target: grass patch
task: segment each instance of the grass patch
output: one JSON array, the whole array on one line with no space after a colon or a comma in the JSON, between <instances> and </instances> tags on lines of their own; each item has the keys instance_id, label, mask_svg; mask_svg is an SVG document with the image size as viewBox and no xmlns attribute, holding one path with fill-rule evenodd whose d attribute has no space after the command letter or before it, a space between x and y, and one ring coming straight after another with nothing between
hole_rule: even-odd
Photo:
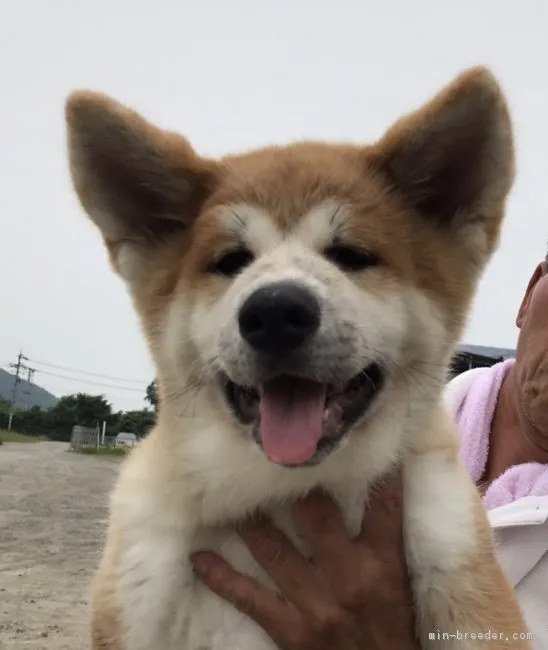
<instances>
[{"instance_id":1,"label":"grass patch","mask_svg":"<svg viewBox=\"0 0 548 650\"><path fill-rule=\"evenodd\" d=\"M0 433L0 443L37 443L46 440L46 438L42 436L33 436L12 431L8 431L2 430Z\"/></svg>"},{"instance_id":2,"label":"grass patch","mask_svg":"<svg viewBox=\"0 0 548 650\"><path fill-rule=\"evenodd\" d=\"M83 448L76 453L81 453L86 455L105 456L123 457L127 455L130 450L129 448L125 447L100 446L96 447Z\"/></svg>"}]
</instances>

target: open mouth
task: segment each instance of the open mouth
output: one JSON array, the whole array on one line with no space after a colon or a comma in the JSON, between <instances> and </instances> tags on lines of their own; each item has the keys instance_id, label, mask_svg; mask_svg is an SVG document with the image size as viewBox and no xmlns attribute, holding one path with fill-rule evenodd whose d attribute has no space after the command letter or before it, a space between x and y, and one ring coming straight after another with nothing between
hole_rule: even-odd
<instances>
[{"instance_id":1,"label":"open mouth","mask_svg":"<svg viewBox=\"0 0 548 650\"><path fill-rule=\"evenodd\" d=\"M383 387L385 375L378 363L372 363L350 380L342 390L336 391L328 385L294 376L283 375L263 383L256 389L240 386L224 376L223 387L228 404L242 423L255 425L254 434L257 442L262 448L267 458L274 463L287 466L293 466L314 464L320 458L333 450L349 429L367 410Z\"/></svg>"}]
</instances>

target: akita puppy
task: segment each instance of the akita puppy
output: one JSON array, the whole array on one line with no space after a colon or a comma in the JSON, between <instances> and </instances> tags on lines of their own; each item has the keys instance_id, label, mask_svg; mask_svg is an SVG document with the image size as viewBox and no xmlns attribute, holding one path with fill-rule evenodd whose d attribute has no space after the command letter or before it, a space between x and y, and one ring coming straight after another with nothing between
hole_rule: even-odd
<instances>
[{"instance_id":1,"label":"akita puppy","mask_svg":"<svg viewBox=\"0 0 548 650\"><path fill-rule=\"evenodd\" d=\"M525 629L515 597L495 559L490 529L478 493L459 462L456 430L441 401L449 362L461 335L479 277L496 247L514 172L512 125L501 89L487 69L475 68L463 73L421 109L397 122L377 143L369 146L307 142L267 148L214 160L199 156L182 136L152 126L133 111L92 91L72 93L66 107L71 175L81 204L102 233L113 267L128 286L156 365L160 402L157 425L125 462L112 498L107 546L92 591L93 650L267 650L276 646L256 624L207 589L193 574L188 555L201 548L218 552L241 571L270 584L233 529L234 523L257 511L267 513L306 554L289 514L290 502L319 487L337 500L351 533L358 532L370 488L399 462L403 463L406 553L417 607L417 624L425 648L478 648L493 641L474 640L428 641L428 631L505 631L509 639L496 647L529 648L529 643L511 638Z\"/></svg>"}]
</instances>

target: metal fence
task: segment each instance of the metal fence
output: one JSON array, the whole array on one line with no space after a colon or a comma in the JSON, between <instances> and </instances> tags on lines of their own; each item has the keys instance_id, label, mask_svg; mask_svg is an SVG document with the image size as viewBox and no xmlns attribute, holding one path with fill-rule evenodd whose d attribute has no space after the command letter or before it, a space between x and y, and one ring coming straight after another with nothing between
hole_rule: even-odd
<instances>
[{"instance_id":1,"label":"metal fence","mask_svg":"<svg viewBox=\"0 0 548 650\"><path fill-rule=\"evenodd\" d=\"M89 449L98 448L101 444L101 430L99 426L92 428L85 427L77 425L73 427L70 442L70 449L73 451L80 451L84 449Z\"/></svg>"},{"instance_id":2,"label":"metal fence","mask_svg":"<svg viewBox=\"0 0 548 650\"><path fill-rule=\"evenodd\" d=\"M69 448L72 451L80 451L86 449L97 449L117 446L117 436L109 436L105 435L105 427L101 428L98 424L96 427L86 427L75 425L72 430Z\"/></svg>"}]
</instances>

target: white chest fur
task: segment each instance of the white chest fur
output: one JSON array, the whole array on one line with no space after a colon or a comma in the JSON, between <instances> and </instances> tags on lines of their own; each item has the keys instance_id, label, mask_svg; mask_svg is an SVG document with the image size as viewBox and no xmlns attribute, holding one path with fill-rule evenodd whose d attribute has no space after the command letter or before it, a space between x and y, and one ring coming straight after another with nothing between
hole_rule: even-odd
<instances>
[{"instance_id":1,"label":"white chest fur","mask_svg":"<svg viewBox=\"0 0 548 650\"><path fill-rule=\"evenodd\" d=\"M126 529L127 543L121 554L119 589L128 631L127 650L218 650L229 647L244 650L272 650L275 646L256 625L208 590L193 575L188 559L189 553L200 548L207 548L220 554L238 570L254 577L272 587L270 580L256 564L239 538L227 529L200 529L171 528L149 519L140 529ZM408 458L405 467L405 520L407 552L417 591L422 592L436 586L432 583L457 570L475 543L473 514L466 477L459 466L447 461L447 453L437 452ZM348 528L355 533L360 527L365 493L354 490L338 493L337 499L346 517ZM273 515L277 525L284 529L294 541L298 542L286 511L280 510Z\"/></svg>"}]
</instances>

